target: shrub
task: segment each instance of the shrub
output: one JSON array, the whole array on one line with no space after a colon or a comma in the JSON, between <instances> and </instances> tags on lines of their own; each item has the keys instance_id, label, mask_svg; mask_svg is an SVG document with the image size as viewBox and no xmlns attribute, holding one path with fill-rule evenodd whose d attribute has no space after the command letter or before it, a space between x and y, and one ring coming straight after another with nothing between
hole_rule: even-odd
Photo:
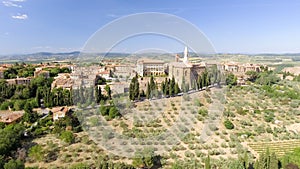
<instances>
[{"instance_id":1,"label":"shrub","mask_svg":"<svg viewBox=\"0 0 300 169\"><path fill-rule=\"evenodd\" d=\"M4 165L4 169L24 169L25 167L24 163L23 162L19 160L14 160L12 159Z\"/></svg>"},{"instance_id":2,"label":"shrub","mask_svg":"<svg viewBox=\"0 0 300 169\"><path fill-rule=\"evenodd\" d=\"M63 131L60 135L60 139L64 141L65 142L70 144L74 142L75 138L72 132L70 131Z\"/></svg>"},{"instance_id":3,"label":"shrub","mask_svg":"<svg viewBox=\"0 0 300 169\"><path fill-rule=\"evenodd\" d=\"M206 109L199 109L198 113L204 117L208 115L208 110Z\"/></svg>"},{"instance_id":4,"label":"shrub","mask_svg":"<svg viewBox=\"0 0 300 169\"><path fill-rule=\"evenodd\" d=\"M227 119L227 120L224 121L224 125L226 128L227 129L232 130L230 129L234 129L234 125L231 121Z\"/></svg>"},{"instance_id":5,"label":"shrub","mask_svg":"<svg viewBox=\"0 0 300 169\"><path fill-rule=\"evenodd\" d=\"M43 152L44 154L42 147L43 146L38 145L34 145L36 146L32 146L29 150L29 152L28 156L33 160L38 161L42 161L43 159Z\"/></svg>"}]
</instances>

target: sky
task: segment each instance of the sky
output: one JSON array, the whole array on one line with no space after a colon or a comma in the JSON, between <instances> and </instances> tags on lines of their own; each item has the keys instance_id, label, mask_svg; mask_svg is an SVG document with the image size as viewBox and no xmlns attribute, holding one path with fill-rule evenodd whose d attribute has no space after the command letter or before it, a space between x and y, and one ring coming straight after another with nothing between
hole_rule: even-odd
<instances>
[{"instance_id":1,"label":"sky","mask_svg":"<svg viewBox=\"0 0 300 169\"><path fill-rule=\"evenodd\" d=\"M300 1L298 0L225 0L191 0L187 1L171 0L109 0L105 1L101 0L2 0L0 7L0 55L13 54L20 54L40 52L65 52L78 51L82 50L89 39L94 35L96 31L104 27L115 20L128 15L147 12L156 12L174 15L183 19L197 27L208 39L214 47L215 51L219 53L300 53ZM166 51L183 51L182 44L178 45L177 41L156 35L150 36L148 35L144 37L131 37L114 47L114 51L127 52L133 52L142 51L148 48L153 48ZM128 24L124 29L132 29Z\"/></svg>"}]
</instances>

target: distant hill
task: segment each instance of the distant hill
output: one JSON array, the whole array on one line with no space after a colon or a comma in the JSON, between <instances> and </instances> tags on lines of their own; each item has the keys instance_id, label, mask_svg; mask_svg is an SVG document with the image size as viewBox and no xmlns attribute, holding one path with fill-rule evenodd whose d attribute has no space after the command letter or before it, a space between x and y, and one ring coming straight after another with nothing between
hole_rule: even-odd
<instances>
[{"instance_id":1,"label":"distant hill","mask_svg":"<svg viewBox=\"0 0 300 169\"><path fill-rule=\"evenodd\" d=\"M174 56L176 53L133 53L134 54L128 53L120 53L116 52L106 53L82 53L78 51L72 51L74 52L61 53L41 52L29 54L24 54L4 55L0 56L0 63L4 63L25 62L41 62L64 61L72 61L76 59L81 58L84 60L91 61L95 60L95 58L100 59L104 57L107 58L128 58L137 59L143 57L147 57L155 59L168 60L172 60ZM225 53L227 54L218 53L217 56L224 55L222 56L232 55L230 56L239 55L251 56L274 57L287 57L297 61L300 60L300 53L275 54L270 53L254 54L231 54ZM198 54L190 52L189 55L192 57L198 57L196 56L205 57L211 57L211 55L206 55ZM184 53L177 53L178 54L182 57Z\"/></svg>"}]
</instances>

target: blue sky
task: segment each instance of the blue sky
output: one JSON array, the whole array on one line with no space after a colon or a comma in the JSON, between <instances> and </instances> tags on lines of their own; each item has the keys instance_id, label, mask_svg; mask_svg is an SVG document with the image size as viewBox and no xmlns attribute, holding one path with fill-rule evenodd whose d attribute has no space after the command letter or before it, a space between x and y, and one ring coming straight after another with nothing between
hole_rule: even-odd
<instances>
[{"instance_id":1,"label":"blue sky","mask_svg":"<svg viewBox=\"0 0 300 169\"><path fill-rule=\"evenodd\" d=\"M285 1L279 0L196 0L185 1L171 0L109 0L111 1L94 0L2 0L0 7L0 55L22 53L30 53L43 51L54 52L64 52L78 50L82 49L85 43L93 33L103 26L116 19L130 14L146 12L159 12L172 14L187 20L196 26L207 36L214 46L217 52L232 53L289 53L300 52L300 0L289 0ZM128 52L133 52L137 50L144 50L134 48L134 45L143 42L143 38L137 38L136 40L129 43L131 45L122 44L116 50ZM149 48L160 46L164 46L167 42L163 37L161 41L154 37L155 42L151 42L151 38L148 37L144 39ZM181 51L182 47L178 45L169 45L174 48L166 50Z\"/></svg>"}]
</instances>

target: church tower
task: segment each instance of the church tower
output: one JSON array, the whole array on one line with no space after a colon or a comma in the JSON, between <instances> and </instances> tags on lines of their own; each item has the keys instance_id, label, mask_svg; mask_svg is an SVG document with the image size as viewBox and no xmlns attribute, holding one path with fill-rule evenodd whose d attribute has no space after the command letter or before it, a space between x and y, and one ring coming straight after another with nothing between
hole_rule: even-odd
<instances>
[{"instance_id":1,"label":"church tower","mask_svg":"<svg viewBox=\"0 0 300 169\"><path fill-rule=\"evenodd\" d=\"M188 62L188 47L185 47L184 52L184 54L183 63L188 64L189 60Z\"/></svg>"}]
</instances>

